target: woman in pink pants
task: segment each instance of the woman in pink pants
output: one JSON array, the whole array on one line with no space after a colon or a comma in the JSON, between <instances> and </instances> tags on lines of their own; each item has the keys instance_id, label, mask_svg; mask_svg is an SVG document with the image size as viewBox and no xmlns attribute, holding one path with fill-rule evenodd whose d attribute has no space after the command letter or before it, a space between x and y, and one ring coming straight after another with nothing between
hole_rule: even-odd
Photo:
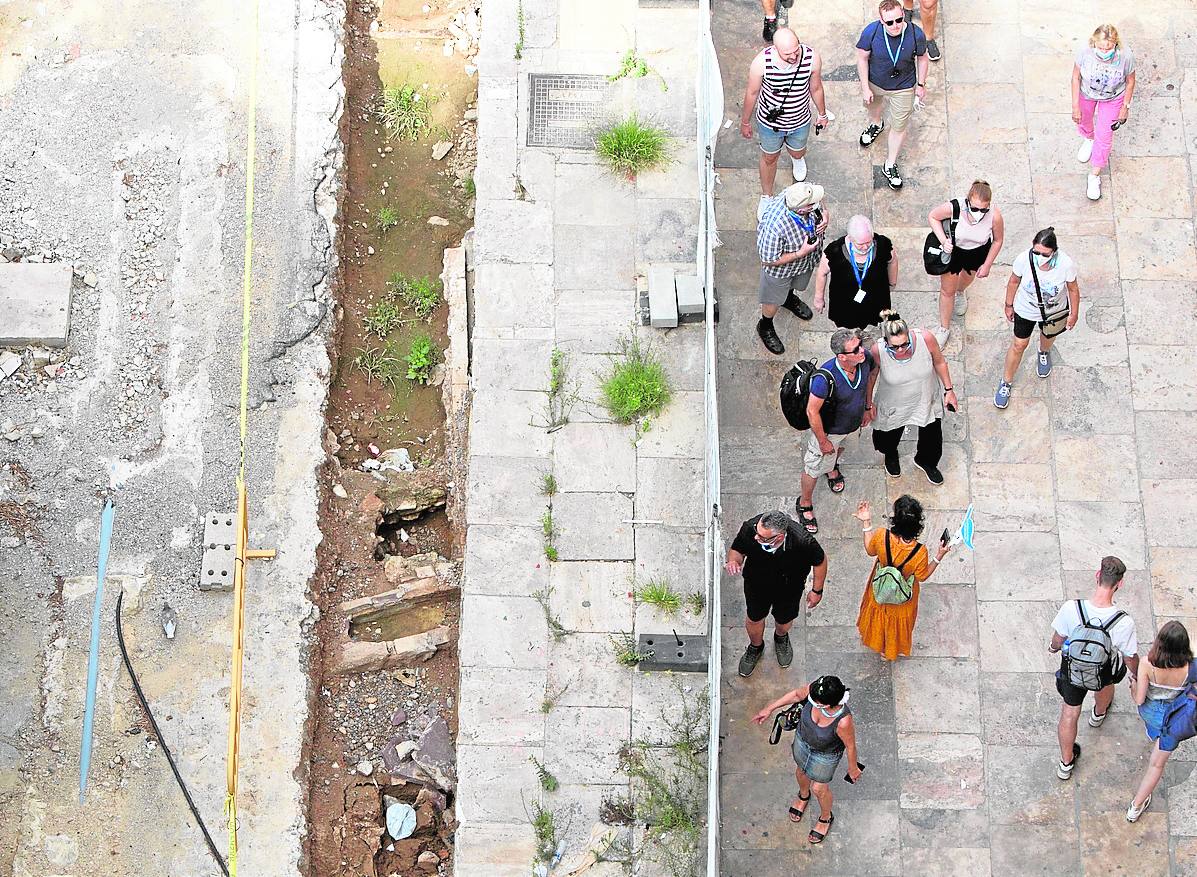
<instances>
[{"instance_id":1,"label":"woman in pink pants","mask_svg":"<svg viewBox=\"0 0 1197 877\"><path fill-rule=\"evenodd\" d=\"M1076 157L1081 163L1090 162L1090 170L1087 183L1087 196L1093 201L1101 197L1101 171L1107 165L1114 132L1127 119L1135 86L1135 60L1131 51L1122 45L1117 29L1111 24L1102 24L1094 31L1087 46L1078 53L1072 75L1072 117L1083 140Z\"/></svg>"}]
</instances>

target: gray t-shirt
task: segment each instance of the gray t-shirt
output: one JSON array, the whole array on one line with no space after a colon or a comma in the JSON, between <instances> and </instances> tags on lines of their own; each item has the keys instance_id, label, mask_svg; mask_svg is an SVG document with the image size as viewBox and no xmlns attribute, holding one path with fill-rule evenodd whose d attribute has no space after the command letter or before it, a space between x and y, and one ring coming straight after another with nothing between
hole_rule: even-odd
<instances>
[{"instance_id":1,"label":"gray t-shirt","mask_svg":"<svg viewBox=\"0 0 1197 877\"><path fill-rule=\"evenodd\" d=\"M1080 71L1080 89L1082 94L1091 100L1104 101L1116 98L1124 93L1126 86L1126 80L1135 70L1134 54L1127 48L1118 48L1110 61L1104 61L1098 58L1094 47L1086 46L1077 54L1076 63Z\"/></svg>"}]
</instances>

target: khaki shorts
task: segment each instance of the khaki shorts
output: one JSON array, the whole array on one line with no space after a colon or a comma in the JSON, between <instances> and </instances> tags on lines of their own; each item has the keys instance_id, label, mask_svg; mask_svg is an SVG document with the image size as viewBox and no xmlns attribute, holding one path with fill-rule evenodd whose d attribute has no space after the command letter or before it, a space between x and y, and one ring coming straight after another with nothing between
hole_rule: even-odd
<instances>
[{"instance_id":1,"label":"khaki shorts","mask_svg":"<svg viewBox=\"0 0 1197 877\"><path fill-rule=\"evenodd\" d=\"M828 474L836 468L838 457L838 450L849 436L846 435L836 435L830 434L826 436L836 449L831 454L825 455L820 450L818 440L812 431L809 435L804 457L804 470L806 475L815 478Z\"/></svg>"},{"instance_id":2,"label":"khaki shorts","mask_svg":"<svg viewBox=\"0 0 1197 877\"><path fill-rule=\"evenodd\" d=\"M899 131L904 131L913 112L914 102L914 88L893 91L885 90L870 81L869 86L874 98L885 98L888 105L889 126L893 129Z\"/></svg>"}]
</instances>

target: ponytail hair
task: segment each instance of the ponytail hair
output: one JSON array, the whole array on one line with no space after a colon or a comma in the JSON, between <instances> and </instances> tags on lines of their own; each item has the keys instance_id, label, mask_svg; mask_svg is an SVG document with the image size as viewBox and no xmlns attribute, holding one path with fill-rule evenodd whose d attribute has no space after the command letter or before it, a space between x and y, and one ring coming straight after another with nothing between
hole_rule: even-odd
<instances>
[{"instance_id":1,"label":"ponytail hair","mask_svg":"<svg viewBox=\"0 0 1197 877\"><path fill-rule=\"evenodd\" d=\"M880 323L880 331L882 339L888 339L898 335L905 334L909 335L910 330L906 321L902 319L898 311L892 309L884 310L879 313Z\"/></svg>"},{"instance_id":2,"label":"ponytail hair","mask_svg":"<svg viewBox=\"0 0 1197 877\"><path fill-rule=\"evenodd\" d=\"M1054 251L1058 249L1057 239L1054 227L1049 226L1037 232L1033 240L1034 244L1048 247Z\"/></svg>"}]
</instances>

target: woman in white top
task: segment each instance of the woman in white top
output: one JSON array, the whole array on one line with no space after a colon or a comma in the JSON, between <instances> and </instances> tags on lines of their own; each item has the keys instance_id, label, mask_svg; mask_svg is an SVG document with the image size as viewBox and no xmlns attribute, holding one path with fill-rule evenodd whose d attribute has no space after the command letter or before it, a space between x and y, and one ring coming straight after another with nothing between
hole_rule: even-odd
<instances>
[{"instance_id":1,"label":"woman in white top","mask_svg":"<svg viewBox=\"0 0 1197 877\"><path fill-rule=\"evenodd\" d=\"M939 239L944 251L951 254L947 271L940 276L939 325L934 334L941 348L948 339L952 314L963 315L968 307L965 292L974 279L987 277L1004 243L1004 221L1000 210L992 205L992 189L985 180L975 180L965 198L947 201L932 209L928 215L929 227ZM959 216L953 237L944 233L943 222L952 220L955 210Z\"/></svg>"},{"instance_id":2,"label":"woman in white top","mask_svg":"<svg viewBox=\"0 0 1197 877\"><path fill-rule=\"evenodd\" d=\"M1150 805L1152 794L1162 775L1171 752L1161 750L1160 745L1163 719L1172 703L1185 689L1194 657L1187 630L1180 622L1174 620L1166 623L1160 628L1145 662L1140 665L1138 676L1129 677L1131 692L1145 725L1148 739L1154 741L1148 768L1126 813L1126 819L1134 823Z\"/></svg>"},{"instance_id":3,"label":"woman in white top","mask_svg":"<svg viewBox=\"0 0 1197 877\"><path fill-rule=\"evenodd\" d=\"M907 425L918 429L918 439L914 461L932 484L941 485L944 480L938 466L942 453L942 420L945 408L954 412L958 406L947 363L933 334L925 329L910 328L895 310L881 311L880 338L872 347L872 356L878 367L870 371L866 399L867 410L871 416L873 446L883 456L887 475L897 478L901 473L897 448Z\"/></svg>"},{"instance_id":4,"label":"woman in white top","mask_svg":"<svg viewBox=\"0 0 1197 877\"><path fill-rule=\"evenodd\" d=\"M1076 267L1072 259L1059 249L1054 227L1048 227L1037 232L1030 251L1021 253L1014 259L1005 297L1005 316L1013 325L1013 338L1005 359L1004 372L994 397L994 405L1002 410L1008 406L1014 377L1036 326L1040 329L1037 376L1046 380L1052 369L1051 349L1058 335L1074 327L1079 316L1080 296Z\"/></svg>"},{"instance_id":5,"label":"woman in white top","mask_svg":"<svg viewBox=\"0 0 1197 877\"><path fill-rule=\"evenodd\" d=\"M1086 47L1079 52L1074 64L1071 83L1072 105L1072 119L1082 137L1082 143L1077 155L1078 162L1091 164L1087 185L1087 196L1092 200L1099 200L1101 192L1100 174L1108 161L1114 130L1127 121L1135 86L1135 60L1131 51L1122 44L1117 30L1112 24L1102 24L1094 31Z\"/></svg>"}]
</instances>

